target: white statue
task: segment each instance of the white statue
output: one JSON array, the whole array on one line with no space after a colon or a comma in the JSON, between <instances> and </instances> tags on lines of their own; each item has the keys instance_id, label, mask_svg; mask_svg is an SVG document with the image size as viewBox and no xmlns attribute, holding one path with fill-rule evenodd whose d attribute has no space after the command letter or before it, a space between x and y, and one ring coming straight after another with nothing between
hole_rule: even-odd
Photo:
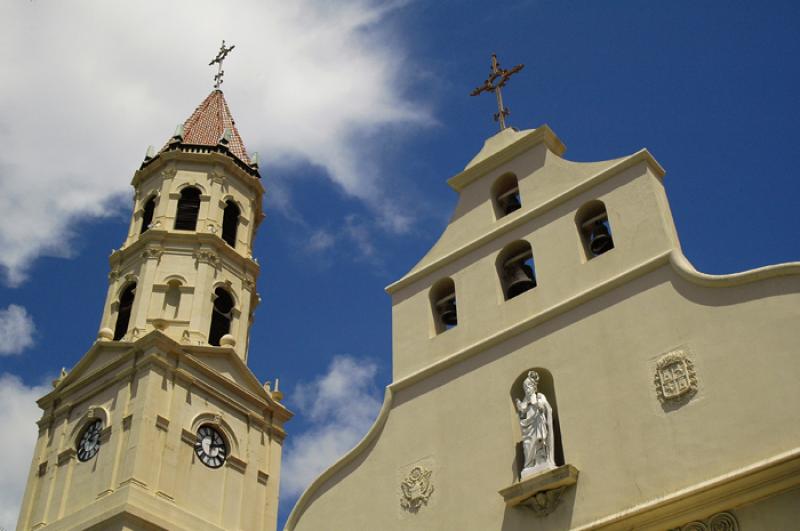
<instances>
[{"instance_id":1,"label":"white statue","mask_svg":"<svg viewBox=\"0 0 800 531\"><path fill-rule=\"evenodd\" d=\"M521 474L521 478L548 469L555 468L554 455L554 443L552 409L545 396L537 391L539 376L535 371L530 371L522 384L525 396L522 400L516 399L516 407L519 413L524 455L524 464Z\"/></svg>"}]
</instances>

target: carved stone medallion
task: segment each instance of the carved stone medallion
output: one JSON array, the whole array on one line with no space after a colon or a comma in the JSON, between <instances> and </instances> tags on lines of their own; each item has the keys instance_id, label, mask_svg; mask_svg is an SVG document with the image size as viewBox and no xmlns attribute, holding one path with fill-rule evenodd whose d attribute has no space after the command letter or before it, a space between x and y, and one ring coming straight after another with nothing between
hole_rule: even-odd
<instances>
[{"instance_id":1,"label":"carved stone medallion","mask_svg":"<svg viewBox=\"0 0 800 531\"><path fill-rule=\"evenodd\" d=\"M697 381L692 361L686 355L684 351L676 350L661 357L657 362L654 380L658 397L662 403L684 399L697 392Z\"/></svg>"},{"instance_id":2,"label":"carved stone medallion","mask_svg":"<svg viewBox=\"0 0 800 531\"><path fill-rule=\"evenodd\" d=\"M680 527L673 529L669 531L739 531L739 527L738 522L731 512L722 512L714 515L705 521L696 521L690 522Z\"/></svg>"},{"instance_id":3,"label":"carved stone medallion","mask_svg":"<svg viewBox=\"0 0 800 531\"><path fill-rule=\"evenodd\" d=\"M422 506L427 504L430 497L434 490L431 480L432 471L426 469L420 466L415 466L401 483L402 498L401 499L401 506L409 512L416 513Z\"/></svg>"}]
</instances>

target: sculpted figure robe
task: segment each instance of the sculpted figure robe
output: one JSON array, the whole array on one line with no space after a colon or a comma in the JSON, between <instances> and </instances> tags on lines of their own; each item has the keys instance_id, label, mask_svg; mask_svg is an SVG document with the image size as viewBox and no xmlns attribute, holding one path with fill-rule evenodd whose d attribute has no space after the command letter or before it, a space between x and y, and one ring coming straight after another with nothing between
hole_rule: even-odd
<instances>
[{"instance_id":1,"label":"sculpted figure robe","mask_svg":"<svg viewBox=\"0 0 800 531\"><path fill-rule=\"evenodd\" d=\"M524 458L524 464L521 474L522 478L534 473L555 467L554 458L553 425L552 408L544 395L538 391L539 374L530 370L522 385L525 395L524 400L516 399L516 407L519 415L523 446Z\"/></svg>"}]
</instances>

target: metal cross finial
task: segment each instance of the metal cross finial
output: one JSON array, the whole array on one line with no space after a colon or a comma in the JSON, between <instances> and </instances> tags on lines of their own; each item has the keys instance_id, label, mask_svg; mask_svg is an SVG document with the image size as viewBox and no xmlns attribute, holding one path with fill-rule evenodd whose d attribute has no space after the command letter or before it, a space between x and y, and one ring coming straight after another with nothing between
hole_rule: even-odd
<instances>
[{"instance_id":1,"label":"metal cross finial","mask_svg":"<svg viewBox=\"0 0 800 531\"><path fill-rule=\"evenodd\" d=\"M225 41L223 40L219 51L216 57L208 64L211 66L216 63L218 66L218 71L214 78L215 83L213 88L218 89L223 82L224 71L222 69L222 64L228 53L234 49L236 45L232 45L229 47L225 48Z\"/></svg>"},{"instance_id":2,"label":"metal cross finial","mask_svg":"<svg viewBox=\"0 0 800 531\"><path fill-rule=\"evenodd\" d=\"M500 88L501 89L512 75L522 70L525 64L520 64L515 66L509 70L501 69L497 59L496 54L492 54L492 63L489 77L484 82L484 84L474 89L469 95L475 96L485 92L494 92L496 96L498 107L498 112L494 114L494 120L499 122L501 131L506 128L505 118L510 114L509 108L504 107Z\"/></svg>"}]
</instances>

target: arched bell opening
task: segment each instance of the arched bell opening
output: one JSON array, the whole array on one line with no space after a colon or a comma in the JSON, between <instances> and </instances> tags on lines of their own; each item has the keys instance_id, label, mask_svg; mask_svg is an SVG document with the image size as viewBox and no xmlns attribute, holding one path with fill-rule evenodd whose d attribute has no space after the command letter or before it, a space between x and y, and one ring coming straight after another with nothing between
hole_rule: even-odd
<instances>
[{"instance_id":1,"label":"arched bell opening","mask_svg":"<svg viewBox=\"0 0 800 531\"><path fill-rule=\"evenodd\" d=\"M199 189L191 186L181 190L178 202L174 226L175 230L195 231L199 214L200 204L200 197L201 193Z\"/></svg>"},{"instance_id":2,"label":"arched bell opening","mask_svg":"<svg viewBox=\"0 0 800 531\"><path fill-rule=\"evenodd\" d=\"M142 215L142 220L140 234L142 234L147 231L152 223L154 215L155 205L156 200L155 196L151 196L145 203L143 208Z\"/></svg>"},{"instance_id":3,"label":"arched bell opening","mask_svg":"<svg viewBox=\"0 0 800 531\"><path fill-rule=\"evenodd\" d=\"M614 244L611 230L605 205L602 201L596 200L592 200L581 207L578 211L575 219L577 228L580 235L585 255L588 260L605 253L614 248Z\"/></svg>"},{"instance_id":4,"label":"arched bell opening","mask_svg":"<svg viewBox=\"0 0 800 531\"><path fill-rule=\"evenodd\" d=\"M234 300L231 294L223 288L219 287L214 291L214 298L211 322L208 341L211 346L220 346L220 339L230 332L232 319L232 311L234 307Z\"/></svg>"},{"instance_id":5,"label":"arched bell opening","mask_svg":"<svg viewBox=\"0 0 800 531\"><path fill-rule=\"evenodd\" d=\"M519 191L518 181L516 176L512 174L505 174L497 179L492 187L492 196L496 219L499 219L521 208L521 197Z\"/></svg>"},{"instance_id":6,"label":"arched bell opening","mask_svg":"<svg viewBox=\"0 0 800 531\"><path fill-rule=\"evenodd\" d=\"M496 263L497 270L505 300L511 299L536 287L537 285L532 249L529 242L522 240L518 240L505 247L498 256Z\"/></svg>"},{"instance_id":7,"label":"arched bell opening","mask_svg":"<svg viewBox=\"0 0 800 531\"><path fill-rule=\"evenodd\" d=\"M116 341L120 340L124 337L128 330L132 308L135 296L136 283L135 282L128 285L122 292L119 299L117 317L113 339Z\"/></svg>"},{"instance_id":8,"label":"arched bell opening","mask_svg":"<svg viewBox=\"0 0 800 531\"><path fill-rule=\"evenodd\" d=\"M430 290L430 301L434 325L435 334L438 334L456 326L458 321L455 286L453 281L450 277L438 280Z\"/></svg>"},{"instance_id":9,"label":"arched bell opening","mask_svg":"<svg viewBox=\"0 0 800 531\"><path fill-rule=\"evenodd\" d=\"M566 463L563 448L558 409L557 398L552 374L546 369L539 367L535 367L522 372L513 383L509 391L511 409L516 427L517 441L516 448L517 452L516 469L517 476L521 472L524 461L519 424L520 414L516 405L518 400L523 400L525 393L523 387L523 382L527 377L530 371L535 371L539 377L537 392L545 396L552 410L553 423L554 461L556 466L561 466Z\"/></svg>"},{"instance_id":10,"label":"arched bell opening","mask_svg":"<svg viewBox=\"0 0 800 531\"><path fill-rule=\"evenodd\" d=\"M236 240L240 214L240 210L236 203L231 200L227 200L223 215L222 232L222 239L232 247L236 248Z\"/></svg>"}]
</instances>

